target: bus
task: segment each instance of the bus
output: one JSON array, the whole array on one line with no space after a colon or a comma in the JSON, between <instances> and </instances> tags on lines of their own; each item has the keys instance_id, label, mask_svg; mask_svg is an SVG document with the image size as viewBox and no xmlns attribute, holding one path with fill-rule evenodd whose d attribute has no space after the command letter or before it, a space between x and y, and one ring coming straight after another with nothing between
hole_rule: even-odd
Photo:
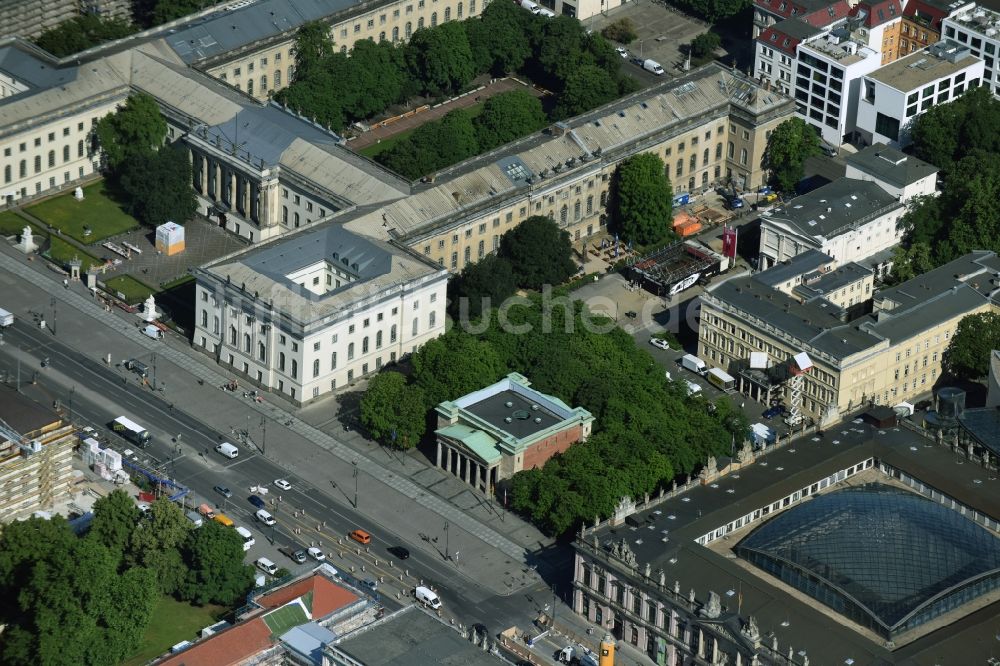
<instances>
[{"instance_id":1,"label":"bus","mask_svg":"<svg viewBox=\"0 0 1000 666\"><path fill-rule=\"evenodd\" d=\"M150 435L148 431L138 424L124 416L120 416L113 420L111 426L114 431L124 438L145 449L150 444Z\"/></svg>"},{"instance_id":2,"label":"bus","mask_svg":"<svg viewBox=\"0 0 1000 666\"><path fill-rule=\"evenodd\" d=\"M735 379L730 375L718 368L713 368L708 371L707 376L708 381L721 390L727 392L735 390L736 384Z\"/></svg>"}]
</instances>

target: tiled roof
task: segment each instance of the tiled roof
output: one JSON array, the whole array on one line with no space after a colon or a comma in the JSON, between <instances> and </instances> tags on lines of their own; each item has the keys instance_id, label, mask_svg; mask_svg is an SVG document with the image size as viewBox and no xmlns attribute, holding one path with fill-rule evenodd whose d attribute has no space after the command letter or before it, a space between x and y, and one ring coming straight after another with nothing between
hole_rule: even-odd
<instances>
[{"instance_id":1,"label":"tiled roof","mask_svg":"<svg viewBox=\"0 0 1000 666\"><path fill-rule=\"evenodd\" d=\"M190 648L159 662L157 666L227 666L236 664L272 646L271 632L263 620L259 617L216 634Z\"/></svg>"},{"instance_id":2,"label":"tiled roof","mask_svg":"<svg viewBox=\"0 0 1000 666\"><path fill-rule=\"evenodd\" d=\"M901 18L903 14L903 9L899 0L882 0L882 1L858 4L853 11L853 15L860 16L863 20L866 27L871 28L879 26L898 18Z\"/></svg>"},{"instance_id":3,"label":"tiled roof","mask_svg":"<svg viewBox=\"0 0 1000 666\"><path fill-rule=\"evenodd\" d=\"M341 586L337 585L322 575L313 575L311 577L275 591L257 599L256 603L266 609L271 609L283 606L293 600L304 596L312 591L312 606L310 610L314 618L321 618L352 603L358 599L357 595Z\"/></svg>"}]
</instances>

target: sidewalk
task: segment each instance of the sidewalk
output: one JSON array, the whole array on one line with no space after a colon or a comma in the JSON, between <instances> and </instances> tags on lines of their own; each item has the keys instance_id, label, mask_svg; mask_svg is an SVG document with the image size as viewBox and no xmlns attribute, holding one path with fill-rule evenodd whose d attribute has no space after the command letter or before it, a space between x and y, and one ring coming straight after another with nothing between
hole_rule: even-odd
<instances>
[{"instance_id":1,"label":"sidewalk","mask_svg":"<svg viewBox=\"0 0 1000 666\"><path fill-rule=\"evenodd\" d=\"M457 571L504 595L538 580L533 572L525 573L526 549L473 515L476 510L463 510L435 494L288 413L267 396L263 404L253 403L218 389L230 379L198 354L170 336L166 342L157 342L141 334L136 325L117 312L107 313L78 283L65 290L39 260L29 263L9 247L0 250L0 268L19 279L0 274L0 283L19 284L3 303L21 320L29 308L47 310L50 299L61 305L55 338L91 359L103 359L110 350L113 364L123 359L156 356L157 383L165 400L223 434L234 428L248 428L256 441L262 416L267 418L266 443L268 457L328 495L337 498L353 481L354 462L362 478L361 503L375 523L414 543L419 543L418 533L438 534L447 521L455 551L461 549L465 555ZM506 521L512 530L521 521ZM382 451L373 445L372 454L379 455ZM47 292L41 298L36 290ZM8 306L16 298L20 303Z\"/></svg>"}]
</instances>

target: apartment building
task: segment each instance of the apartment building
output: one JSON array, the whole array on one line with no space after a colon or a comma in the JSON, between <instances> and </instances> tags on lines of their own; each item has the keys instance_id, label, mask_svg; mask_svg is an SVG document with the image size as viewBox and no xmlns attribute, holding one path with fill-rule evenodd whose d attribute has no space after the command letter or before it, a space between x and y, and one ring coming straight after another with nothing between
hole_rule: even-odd
<instances>
[{"instance_id":1,"label":"apartment building","mask_svg":"<svg viewBox=\"0 0 1000 666\"><path fill-rule=\"evenodd\" d=\"M942 42L923 50L908 55L863 77L855 130L867 144L882 142L897 147L905 147L911 142L910 135L912 126L918 116L935 105L951 101L969 89L978 87L984 76L984 61L971 55L968 48Z\"/></svg>"},{"instance_id":2,"label":"apartment building","mask_svg":"<svg viewBox=\"0 0 1000 666\"><path fill-rule=\"evenodd\" d=\"M9 521L30 516L34 512L52 507L55 503L69 496L72 477L72 454L78 440L75 429L57 414L38 405L7 386L0 386L0 520Z\"/></svg>"},{"instance_id":3,"label":"apartment building","mask_svg":"<svg viewBox=\"0 0 1000 666\"><path fill-rule=\"evenodd\" d=\"M21 36L27 38L34 38L65 21L78 16L79 8L79 0L4 0L0 5L0 38L11 36Z\"/></svg>"},{"instance_id":4,"label":"apartment building","mask_svg":"<svg viewBox=\"0 0 1000 666\"><path fill-rule=\"evenodd\" d=\"M784 93L791 95L799 44L805 41L824 34L824 29L809 24L798 18L784 20L767 28L755 42L755 60L754 71L757 77L776 87Z\"/></svg>"},{"instance_id":5,"label":"apartment building","mask_svg":"<svg viewBox=\"0 0 1000 666\"><path fill-rule=\"evenodd\" d=\"M753 38L757 39L770 27L789 19L796 19L815 27L823 27L849 16L853 5L846 0L754 0Z\"/></svg>"},{"instance_id":6,"label":"apartment building","mask_svg":"<svg viewBox=\"0 0 1000 666\"><path fill-rule=\"evenodd\" d=\"M802 415L820 421L839 416L868 401L890 406L928 394L941 375L942 356L961 319L973 313L1000 310L1000 260L994 252L977 251L895 287L874 293L871 313L851 319L822 295L804 300L767 285L767 275L730 279L703 295L699 332L699 356L736 377L741 391L751 397L768 396L768 401L787 401L792 396L785 370L791 357L805 351L814 365L804 376L801 404ZM752 351L767 355L767 371L750 368L749 362Z\"/></svg>"},{"instance_id":7,"label":"apartment building","mask_svg":"<svg viewBox=\"0 0 1000 666\"><path fill-rule=\"evenodd\" d=\"M267 100L276 92L288 86L295 73L294 44L296 33L305 22L317 20L330 25L330 35L338 49L346 53L360 40L403 42L417 30L453 20L462 20L480 14L487 2L483 0L380 0L370 3L360 3L353 0L259 0L234 9L225 10L186 26L164 37L165 45L186 64L222 81L258 100Z\"/></svg>"},{"instance_id":8,"label":"apartment building","mask_svg":"<svg viewBox=\"0 0 1000 666\"><path fill-rule=\"evenodd\" d=\"M983 85L989 88L996 95L1000 95L1000 13L984 7L969 4L941 21L944 39L968 48L972 55L984 61Z\"/></svg>"},{"instance_id":9,"label":"apartment building","mask_svg":"<svg viewBox=\"0 0 1000 666\"><path fill-rule=\"evenodd\" d=\"M385 242L360 237L331 223L225 258L195 270L196 282L194 344L237 376L299 404L343 388L410 353L445 331L447 272L418 255Z\"/></svg>"},{"instance_id":10,"label":"apartment building","mask_svg":"<svg viewBox=\"0 0 1000 666\"><path fill-rule=\"evenodd\" d=\"M640 152L655 153L664 161L674 192L700 192L731 179L740 188L753 188L766 183L767 174L761 163L768 134L792 113L792 101L778 91L767 90L741 74L712 63L676 81L666 82L513 143L492 154L477 157L435 174L431 185L418 187L412 195L346 221L346 226L360 234L396 240L454 272L497 249L501 235L532 215L548 216L580 243L606 228L606 206L611 177L621 160Z\"/></svg>"},{"instance_id":11,"label":"apartment building","mask_svg":"<svg viewBox=\"0 0 1000 666\"><path fill-rule=\"evenodd\" d=\"M970 2L963 4L942 0L909 0L905 3L903 18L899 33L898 52L899 58L933 45L942 39L942 20L951 14L974 5Z\"/></svg>"}]
</instances>

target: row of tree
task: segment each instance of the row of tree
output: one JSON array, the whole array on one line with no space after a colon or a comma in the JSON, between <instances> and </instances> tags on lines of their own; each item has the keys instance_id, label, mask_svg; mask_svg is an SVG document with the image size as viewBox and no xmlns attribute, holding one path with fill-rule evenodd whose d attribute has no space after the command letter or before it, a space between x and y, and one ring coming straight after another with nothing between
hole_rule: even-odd
<instances>
[{"instance_id":1,"label":"row of tree","mask_svg":"<svg viewBox=\"0 0 1000 666\"><path fill-rule=\"evenodd\" d=\"M330 38L328 26L318 22L305 24L296 37L296 73L291 85L277 94L277 100L338 131L354 121L367 119L419 94L438 99L464 90L477 75L522 72L560 97L552 112L555 117L573 116L635 89L635 82L619 74L620 59L606 40L599 35L588 35L577 21L566 16L546 20L507 2L489 4L480 17L418 29L407 43L398 46L389 41L356 43L350 55L338 51Z\"/></svg>"},{"instance_id":2,"label":"row of tree","mask_svg":"<svg viewBox=\"0 0 1000 666\"><path fill-rule=\"evenodd\" d=\"M104 154L104 167L111 183L116 187L128 213L146 225L155 226L170 220L183 224L195 213L197 205L192 186L192 169L187 153L182 147L164 143L168 128L154 99L144 92L129 97L124 105L98 122L96 133Z\"/></svg>"},{"instance_id":3,"label":"row of tree","mask_svg":"<svg viewBox=\"0 0 1000 666\"><path fill-rule=\"evenodd\" d=\"M975 250L1000 251L1000 152L1000 102L991 95L989 88L975 88L949 103L935 106L916 118L912 130L913 154L939 167L940 195L919 200L900 221L906 234L894 257L893 280L903 281Z\"/></svg>"},{"instance_id":4,"label":"row of tree","mask_svg":"<svg viewBox=\"0 0 1000 666\"><path fill-rule=\"evenodd\" d=\"M44 32L34 40L35 44L59 58L74 54L106 42L124 38L137 31L128 21L112 18L106 19L94 14L85 14L64 22Z\"/></svg>"},{"instance_id":5,"label":"row of tree","mask_svg":"<svg viewBox=\"0 0 1000 666\"><path fill-rule=\"evenodd\" d=\"M165 594L196 603L233 604L253 586L253 568L243 564L244 553L239 536L213 521L195 530L175 503L164 500L154 502L144 516L125 492L118 490L95 502L92 525L86 536L78 537L63 517L29 519L6 524L0 537L0 621L6 627L0 646L0 664L119 664L136 649L149 623L157 600Z\"/></svg>"},{"instance_id":6,"label":"row of tree","mask_svg":"<svg viewBox=\"0 0 1000 666\"><path fill-rule=\"evenodd\" d=\"M475 117L468 109L458 109L450 112L440 120L428 122L420 126L408 137L376 156L376 161L409 178L414 179L494 148L541 129L548 122L539 99L524 91L512 91L489 98L483 105L481 113Z\"/></svg>"}]
</instances>

